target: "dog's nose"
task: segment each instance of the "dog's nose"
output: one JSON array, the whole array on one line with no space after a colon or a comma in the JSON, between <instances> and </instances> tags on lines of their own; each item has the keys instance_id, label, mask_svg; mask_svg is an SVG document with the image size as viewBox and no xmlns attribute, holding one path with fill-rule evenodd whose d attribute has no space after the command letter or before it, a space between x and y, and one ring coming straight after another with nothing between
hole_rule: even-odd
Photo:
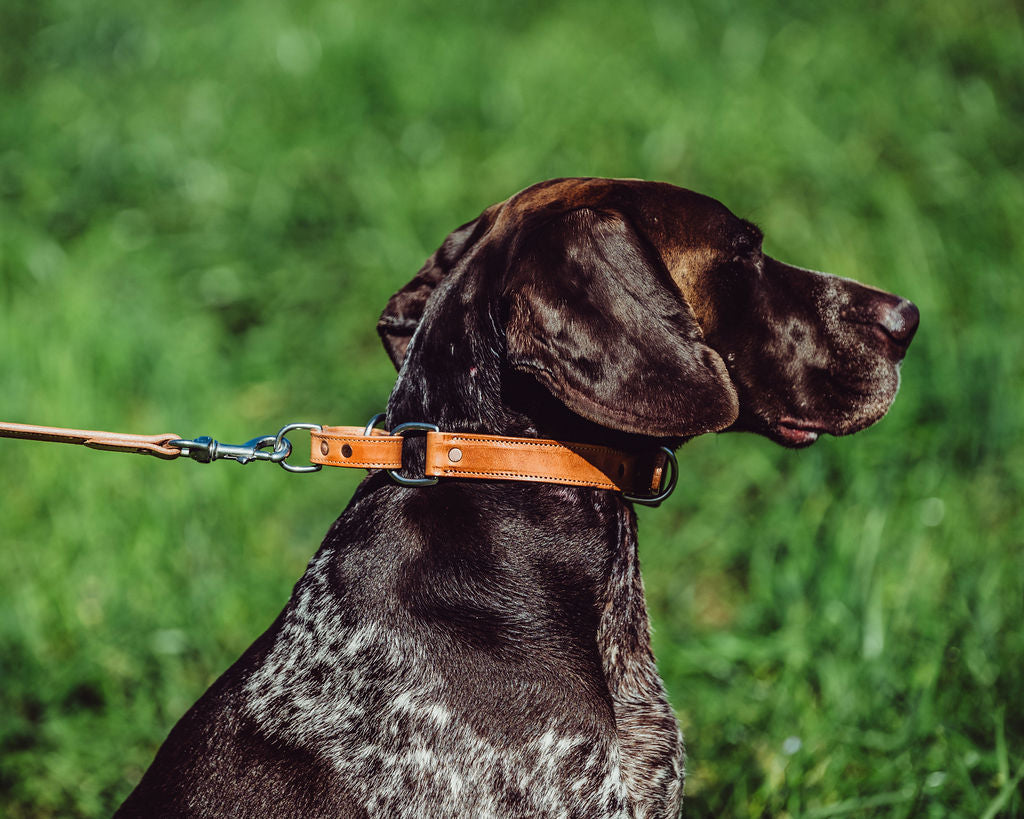
<instances>
[{"instance_id":1,"label":"dog's nose","mask_svg":"<svg viewBox=\"0 0 1024 819\"><path fill-rule=\"evenodd\" d=\"M881 305L877 315L877 322L889 336L901 345L908 345L916 332L919 322L919 310L911 301L897 297L895 301Z\"/></svg>"}]
</instances>

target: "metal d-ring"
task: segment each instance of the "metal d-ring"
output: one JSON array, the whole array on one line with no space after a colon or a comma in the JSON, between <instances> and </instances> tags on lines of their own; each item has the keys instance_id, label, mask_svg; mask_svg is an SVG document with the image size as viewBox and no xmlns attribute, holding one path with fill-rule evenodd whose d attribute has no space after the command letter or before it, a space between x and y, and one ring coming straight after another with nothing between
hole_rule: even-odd
<instances>
[{"instance_id":1,"label":"metal d-ring","mask_svg":"<svg viewBox=\"0 0 1024 819\"><path fill-rule=\"evenodd\" d=\"M365 425L363 435L367 437L371 436L376 425L386 418L386 413L381 412L374 415Z\"/></svg>"},{"instance_id":2,"label":"metal d-ring","mask_svg":"<svg viewBox=\"0 0 1024 819\"><path fill-rule=\"evenodd\" d=\"M297 429L322 431L322 425L307 423L290 423L281 428L273 439L275 457L279 452L284 454L279 458L271 458L279 463L282 468L291 473L311 473L321 470L321 464L313 464L298 466L294 466L287 463L286 459L291 452L292 448L291 444L285 436L289 431Z\"/></svg>"},{"instance_id":3,"label":"metal d-ring","mask_svg":"<svg viewBox=\"0 0 1024 819\"><path fill-rule=\"evenodd\" d=\"M667 447L661 446L660 450L666 454L666 466L671 466L668 477L663 474L658 494L648 497L639 497L623 493L623 499L639 504L654 507L659 505L673 493L678 477L678 464L673 451Z\"/></svg>"},{"instance_id":4,"label":"metal d-ring","mask_svg":"<svg viewBox=\"0 0 1024 819\"><path fill-rule=\"evenodd\" d=\"M438 477L410 478L403 476L396 469L388 469L387 472L391 479L400 485L410 487L430 486L438 482ZM395 427L389 434L401 436L406 430L427 431L440 431L436 425L420 422L406 422ZM372 429L372 425L376 422L378 416L371 420L368 427Z\"/></svg>"}]
</instances>

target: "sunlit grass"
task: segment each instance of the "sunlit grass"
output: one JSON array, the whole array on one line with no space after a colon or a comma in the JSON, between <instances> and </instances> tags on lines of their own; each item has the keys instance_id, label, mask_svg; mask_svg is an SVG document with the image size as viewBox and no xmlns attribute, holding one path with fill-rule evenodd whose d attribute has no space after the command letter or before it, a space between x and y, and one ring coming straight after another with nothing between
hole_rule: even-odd
<instances>
[{"instance_id":1,"label":"sunlit grass","mask_svg":"<svg viewBox=\"0 0 1024 819\"><path fill-rule=\"evenodd\" d=\"M77 4L16 0L0 5L0 414L3 420L244 440L294 419L359 425L382 407L394 376L372 328L383 305L452 228L523 186L553 175L610 175L661 179L712 194L766 229L768 251L787 261L855 277L915 299L923 316L894 409L877 428L793 454L753 436L708 436L682 449L679 490L663 508L641 512L641 546L659 663L688 738L688 816L1021 816L1024 754L1024 529L1019 512L1024 486L1021 242L1024 29L1011 3L922 3L865 8L792 2L761 7L715 2L477 4L457 11L400 3ZM268 466L172 462L0 441L0 811L9 816L106 816L135 783L173 722L275 616L330 523L344 506L358 476L292 477Z\"/></svg>"}]
</instances>

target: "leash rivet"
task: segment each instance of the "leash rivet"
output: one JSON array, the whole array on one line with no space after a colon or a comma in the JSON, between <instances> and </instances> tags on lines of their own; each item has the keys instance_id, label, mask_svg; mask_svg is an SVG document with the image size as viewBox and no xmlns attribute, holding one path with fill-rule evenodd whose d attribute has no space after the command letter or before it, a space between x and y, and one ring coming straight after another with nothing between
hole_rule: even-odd
<instances>
[{"instance_id":1,"label":"leash rivet","mask_svg":"<svg viewBox=\"0 0 1024 819\"><path fill-rule=\"evenodd\" d=\"M463 454L460 448L453 448L449 450L448 456L450 461L454 463L459 462L462 458Z\"/></svg>"},{"instance_id":2,"label":"leash rivet","mask_svg":"<svg viewBox=\"0 0 1024 819\"><path fill-rule=\"evenodd\" d=\"M328 455L329 450L329 446L326 441L322 441L320 445L320 450L322 455L324 456Z\"/></svg>"},{"instance_id":3,"label":"leash rivet","mask_svg":"<svg viewBox=\"0 0 1024 819\"><path fill-rule=\"evenodd\" d=\"M352 456L352 447L348 444L344 444L341 449L341 452L344 458L349 458Z\"/></svg>"}]
</instances>

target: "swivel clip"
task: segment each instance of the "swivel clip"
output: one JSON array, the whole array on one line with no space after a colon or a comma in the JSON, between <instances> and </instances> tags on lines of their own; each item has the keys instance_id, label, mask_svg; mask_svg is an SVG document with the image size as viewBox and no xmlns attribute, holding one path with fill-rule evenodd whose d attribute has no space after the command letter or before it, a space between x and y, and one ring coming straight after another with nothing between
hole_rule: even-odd
<instances>
[{"instance_id":1,"label":"swivel clip","mask_svg":"<svg viewBox=\"0 0 1024 819\"><path fill-rule=\"evenodd\" d=\"M292 423L281 428L276 435L265 435L254 438L241 445L224 444L207 435L191 439L174 439L167 442L166 446L178 448L181 454L203 464L218 460L233 460L241 464L246 464L253 461L267 461L280 464L286 471L301 473L319 471L320 465L291 465L286 462L292 451L292 442L284 436L293 429L321 430L320 424Z\"/></svg>"}]
</instances>

